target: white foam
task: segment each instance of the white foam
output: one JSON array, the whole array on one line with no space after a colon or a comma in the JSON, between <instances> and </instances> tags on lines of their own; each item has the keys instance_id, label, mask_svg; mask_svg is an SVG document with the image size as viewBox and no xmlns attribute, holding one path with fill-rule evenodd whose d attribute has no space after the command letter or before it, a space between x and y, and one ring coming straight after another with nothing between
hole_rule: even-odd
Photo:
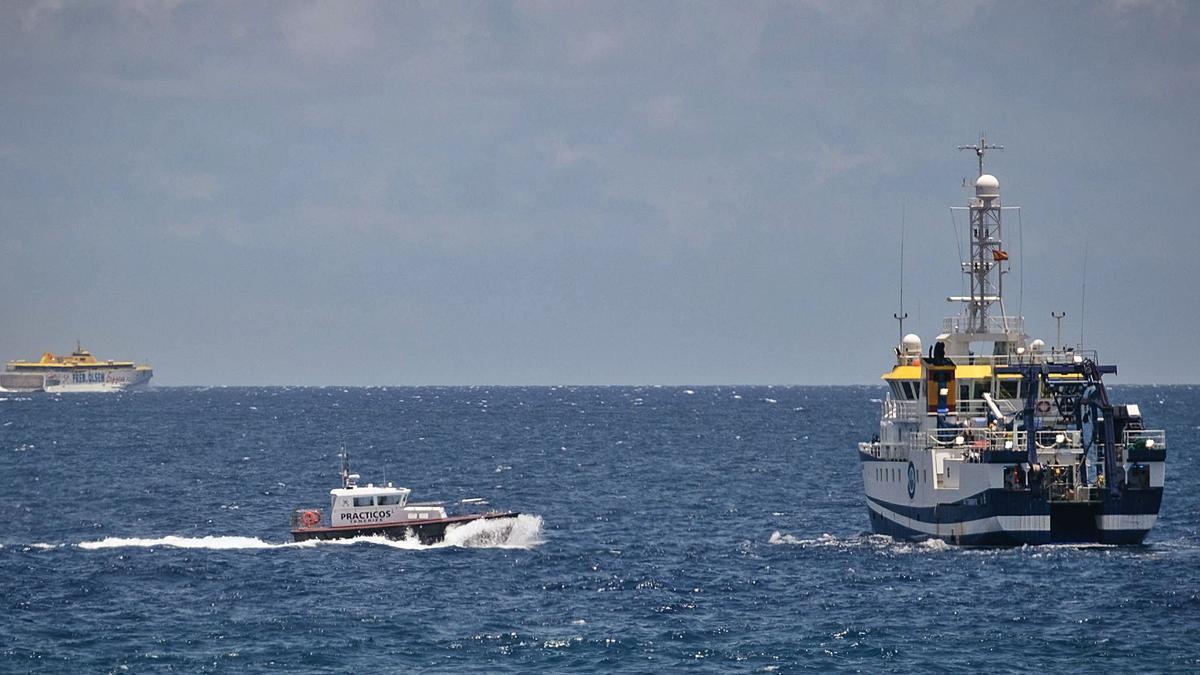
<instances>
[{"instance_id":1,"label":"white foam","mask_svg":"<svg viewBox=\"0 0 1200 675\"><path fill-rule=\"evenodd\" d=\"M768 545L794 545L809 548L858 549L864 548L872 549L881 553L907 553L951 550L952 547L941 540L932 538L919 541L904 541L896 540L889 536L876 534L858 535L843 538L827 533L814 538L802 538L776 531L769 536Z\"/></svg>"},{"instance_id":2,"label":"white foam","mask_svg":"<svg viewBox=\"0 0 1200 675\"><path fill-rule=\"evenodd\" d=\"M543 649L556 649L569 648L572 644L581 643L583 640L582 636L570 636L572 637L553 639L555 638L548 639L543 642Z\"/></svg>"},{"instance_id":3,"label":"white foam","mask_svg":"<svg viewBox=\"0 0 1200 675\"><path fill-rule=\"evenodd\" d=\"M436 547L456 546L466 548L531 548L542 543L540 536L543 522L539 516L522 514L513 519L482 519L469 522L463 525L448 529L444 541L431 546Z\"/></svg>"},{"instance_id":4,"label":"white foam","mask_svg":"<svg viewBox=\"0 0 1200 675\"><path fill-rule=\"evenodd\" d=\"M77 547L88 550L130 547L138 547L145 548L162 546L177 548L223 550L238 550L276 548L287 544L275 544L253 537L227 536L188 537L173 535L156 538L134 538L110 537L97 541L87 541L79 543Z\"/></svg>"},{"instance_id":5,"label":"white foam","mask_svg":"<svg viewBox=\"0 0 1200 675\"><path fill-rule=\"evenodd\" d=\"M272 543L256 537L232 536L216 536L190 537L174 535L152 538L107 537L101 540L80 542L76 545L83 550L96 550L118 548L149 548L162 547L216 550L254 550L288 548L309 548L319 546L339 546L368 544L406 550L423 550L453 547L466 548L514 548L527 549L541 544L542 519L538 516L523 514L514 519L498 519L478 520L448 529L444 541L426 546L414 538L393 540L380 536L330 540L312 540L301 542ZM53 548L53 544L34 544L39 548Z\"/></svg>"},{"instance_id":6,"label":"white foam","mask_svg":"<svg viewBox=\"0 0 1200 675\"><path fill-rule=\"evenodd\" d=\"M774 531L768 539L768 543L772 545L788 544L793 545L798 545L813 544L822 540L820 539L801 539L789 534L783 534L779 531ZM822 537L830 537L831 535L826 534Z\"/></svg>"}]
</instances>

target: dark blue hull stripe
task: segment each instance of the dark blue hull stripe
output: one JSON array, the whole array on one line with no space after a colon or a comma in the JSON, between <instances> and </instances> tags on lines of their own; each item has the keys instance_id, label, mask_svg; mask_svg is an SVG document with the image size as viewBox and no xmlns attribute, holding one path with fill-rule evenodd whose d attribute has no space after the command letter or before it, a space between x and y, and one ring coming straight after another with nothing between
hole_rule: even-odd
<instances>
[{"instance_id":1,"label":"dark blue hull stripe","mask_svg":"<svg viewBox=\"0 0 1200 675\"><path fill-rule=\"evenodd\" d=\"M957 501L930 506L914 506L889 502L868 495L868 500L894 513L916 520L928 523L963 522L998 516L1050 516L1052 504L1030 491L1015 491L996 487ZM1088 506L1097 515L1155 515L1159 512L1162 496L1162 487L1143 490L1128 490L1119 499ZM1069 508L1077 505L1065 505Z\"/></svg>"},{"instance_id":2,"label":"dark blue hull stripe","mask_svg":"<svg viewBox=\"0 0 1200 675\"><path fill-rule=\"evenodd\" d=\"M1161 488L1141 491L1126 491L1120 499L1102 503L1050 503L1028 491L989 490L957 502L928 507L900 505L869 497L868 503L874 532L905 538L934 537L953 542L981 545L1012 545L1063 542L1075 543L1135 544L1141 542L1152 527L1157 517L1157 507L1161 499Z\"/></svg>"},{"instance_id":3,"label":"dark blue hull stripe","mask_svg":"<svg viewBox=\"0 0 1200 675\"><path fill-rule=\"evenodd\" d=\"M1049 530L996 530L972 533L957 532L952 529L946 534L931 534L906 527L872 510L869 512L873 531L899 539L915 540L940 539L956 544L968 546L1013 546L1064 543L1120 545L1134 545L1142 543L1149 532L1149 528L1109 530L1094 532L1053 532Z\"/></svg>"}]
</instances>

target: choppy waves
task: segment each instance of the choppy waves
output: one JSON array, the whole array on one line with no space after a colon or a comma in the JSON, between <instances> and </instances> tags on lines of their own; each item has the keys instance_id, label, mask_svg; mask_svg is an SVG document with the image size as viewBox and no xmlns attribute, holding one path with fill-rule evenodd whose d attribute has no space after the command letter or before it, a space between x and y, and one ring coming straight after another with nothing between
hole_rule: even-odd
<instances>
[{"instance_id":1,"label":"choppy waves","mask_svg":"<svg viewBox=\"0 0 1200 675\"><path fill-rule=\"evenodd\" d=\"M964 548L870 534L854 445L879 429L878 387L738 387L296 388L161 389L137 396L49 397L0 403L0 485L6 497L0 544L0 589L7 621L0 621L0 672L275 672L386 671L407 667L440 672L891 671L1019 669L1030 662L1042 670L1076 672L1092 660L1110 671L1194 672L1199 664L1194 637L1200 603L1194 577L1200 558L1200 500L1189 487L1200 482L1200 465L1186 449L1200 443L1194 411L1200 400L1192 390L1121 387L1113 402L1142 402L1153 425L1168 428L1174 448L1160 520L1145 547ZM451 501L484 494L498 507L531 512L506 531L488 523L465 525L436 545L378 539L293 543L284 518L293 506L319 500L328 490L343 441L370 477L418 486L418 497Z\"/></svg>"}]
</instances>

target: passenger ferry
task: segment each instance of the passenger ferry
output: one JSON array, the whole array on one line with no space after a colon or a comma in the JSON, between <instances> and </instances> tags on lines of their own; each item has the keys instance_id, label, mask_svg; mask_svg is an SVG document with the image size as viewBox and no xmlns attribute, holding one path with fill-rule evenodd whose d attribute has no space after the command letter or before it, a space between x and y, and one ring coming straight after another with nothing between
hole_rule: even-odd
<instances>
[{"instance_id":1,"label":"passenger ferry","mask_svg":"<svg viewBox=\"0 0 1200 675\"><path fill-rule=\"evenodd\" d=\"M129 361L99 360L77 343L77 347L70 355L60 356L46 351L38 361L15 360L7 362L7 370L0 374L0 391L94 392L110 392L146 386L154 374L150 366Z\"/></svg>"},{"instance_id":2,"label":"passenger ferry","mask_svg":"<svg viewBox=\"0 0 1200 675\"><path fill-rule=\"evenodd\" d=\"M1005 315L1002 283L1011 259L1003 244L999 180L982 169L985 151L998 148L981 139L978 145L960 147L975 150L980 165L968 205L970 258L961 264L970 294L947 298L962 305L961 315L947 319L925 354L920 336L907 333L895 350L895 365L883 377L890 389L883 403L879 435L858 445L870 522L875 532L899 538L935 538L963 545L1015 545L1056 543L1141 544L1156 521L1163 493L1166 451L1165 431L1147 429L1138 405L1113 405L1101 378L1116 373L1116 365L1102 364L1095 351L1028 338L1021 317Z\"/></svg>"},{"instance_id":3,"label":"passenger ferry","mask_svg":"<svg viewBox=\"0 0 1200 675\"><path fill-rule=\"evenodd\" d=\"M438 543L454 528L477 520L509 520L514 523L519 513L490 511L482 513L449 514L442 502L413 503L408 501L411 489L388 484L382 486L357 484L361 476L350 472L348 453L343 449L340 454L342 460L341 473L342 487L330 489L330 513L327 521L321 509L297 509L292 512L291 528L294 541L345 539L360 537L380 536L394 540L415 539L424 544ZM463 505L478 506L487 503L480 499L462 500Z\"/></svg>"}]
</instances>

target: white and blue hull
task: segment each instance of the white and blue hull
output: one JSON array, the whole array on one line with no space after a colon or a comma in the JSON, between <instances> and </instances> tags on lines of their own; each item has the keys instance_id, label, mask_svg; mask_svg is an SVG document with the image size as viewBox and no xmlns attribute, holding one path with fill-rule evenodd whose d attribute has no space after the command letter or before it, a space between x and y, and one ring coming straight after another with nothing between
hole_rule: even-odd
<instances>
[{"instance_id":1,"label":"white and blue hull","mask_svg":"<svg viewBox=\"0 0 1200 675\"><path fill-rule=\"evenodd\" d=\"M937 538L954 544L992 546L1058 543L1140 544L1155 524L1162 496L1164 461L1142 462L1150 471L1150 484L1142 489L1124 488L1115 496L1098 487L1092 500L1067 502L1048 500L1039 489L1005 487L1004 463L941 461L941 473L934 472L932 452L922 452L914 462L878 459L866 453L860 453L869 518L874 532L904 539Z\"/></svg>"},{"instance_id":2,"label":"white and blue hull","mask_svg":"<svg viewBox=\"0 0 1200 675\"><path fill-rule=\"evenodd\" d=\"M85 371L46 374L42 373L6 373L7 377L0 377L0 391L9 392L21 392L44 391L50 393L99 393L114 392L147 387L154 372L148 368L117 368L111 369L91 368Z\"/></svg>"}]
</instances>

